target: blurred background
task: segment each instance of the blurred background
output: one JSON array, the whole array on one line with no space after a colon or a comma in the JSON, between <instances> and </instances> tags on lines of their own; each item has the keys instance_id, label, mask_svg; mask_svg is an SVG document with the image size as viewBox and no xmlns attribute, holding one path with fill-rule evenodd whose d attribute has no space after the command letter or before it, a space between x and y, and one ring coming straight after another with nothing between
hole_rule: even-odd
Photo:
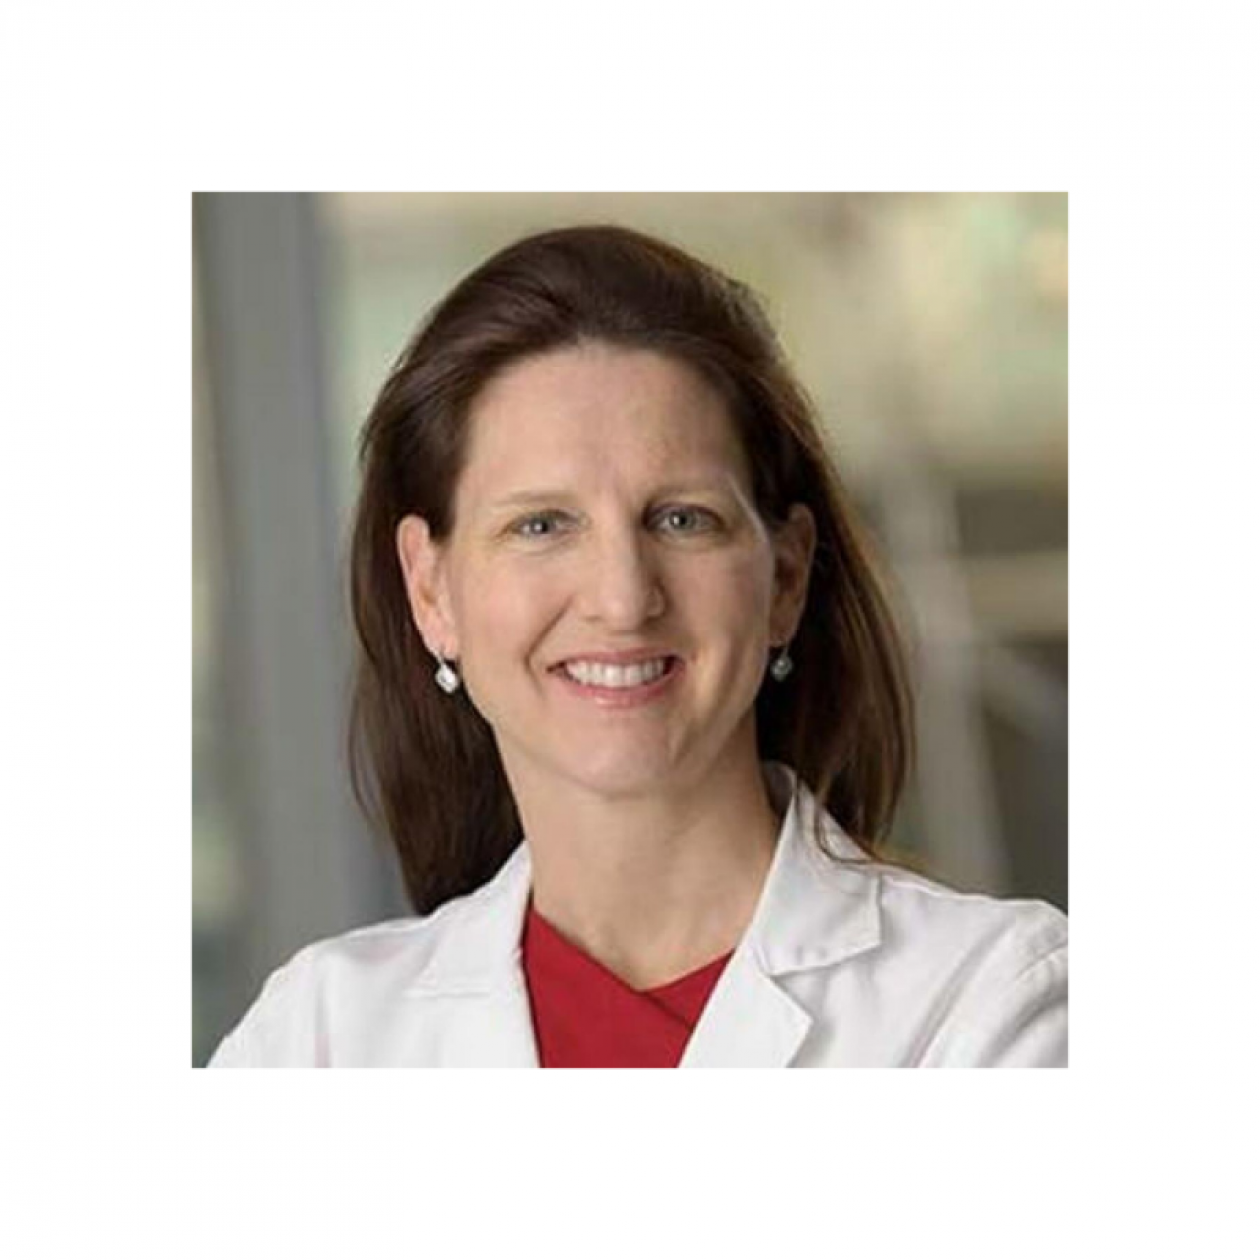
<instances>
[{"instance_id":1,"label":"blurred background","mask_svg":"<svg viewBox=\"0 0 1260 1260\"><path fill-rule=\"evenodd\" d=\"M388 368L424 314L459 278L495 250L528 232L583 222L617 222L666 237L757 289L825 425L841 470L889 560L911 649L919 709L919 761L891 843L894 855L962 889L1045 899L1067 910L1067 892L1067 194L568 194L205 194L194 195L193 738L193 1062L201 1066L255 995L265 975L308 941L409 911L388 848L357 813L348 785L345 733L352 655L344 573L359 430Z\"/></svg>"}]
</instances>

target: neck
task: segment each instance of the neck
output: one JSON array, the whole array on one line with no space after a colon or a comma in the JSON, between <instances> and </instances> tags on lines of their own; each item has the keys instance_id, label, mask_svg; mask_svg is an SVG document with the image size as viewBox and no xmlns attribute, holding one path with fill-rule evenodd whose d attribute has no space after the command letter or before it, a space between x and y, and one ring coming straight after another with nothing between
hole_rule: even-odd
<instances>
[{"instance_id":1,"label":"neck","mask_svg":"<svg viewBox=\"0 0 1260 1260\"><path fill-rule=\"evenodd\" d=\"M635 988L644 989L666 983L733 949L750 921L773 857L778 825L753 748L715 768L703 781L636 797L611 799L569 782L509 772L531 853L533 907L569 940Z\"/></svg>"}]
</instances>

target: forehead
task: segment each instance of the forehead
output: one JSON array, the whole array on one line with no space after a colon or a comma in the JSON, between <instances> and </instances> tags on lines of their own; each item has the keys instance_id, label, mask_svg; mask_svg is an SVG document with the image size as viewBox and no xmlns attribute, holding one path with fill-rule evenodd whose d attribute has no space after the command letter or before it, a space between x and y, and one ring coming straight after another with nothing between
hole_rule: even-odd
<instances>
[{"instance_id":1,"label":"forehead","mask_svg":"<svg viewBox=\"0 0 1260 1260\"><path fill-rule=\"evenodd\" d=\"M596 488L603 482L629 482L688 473L733 477L746 486L748 478L744 452L724 399L694 368L659 352L595 344L552 351L515 363L493 379L474 401L469 417L471 433L459 498L472 500L539 482L565 481Z\"/></svg>"}]
</instances>

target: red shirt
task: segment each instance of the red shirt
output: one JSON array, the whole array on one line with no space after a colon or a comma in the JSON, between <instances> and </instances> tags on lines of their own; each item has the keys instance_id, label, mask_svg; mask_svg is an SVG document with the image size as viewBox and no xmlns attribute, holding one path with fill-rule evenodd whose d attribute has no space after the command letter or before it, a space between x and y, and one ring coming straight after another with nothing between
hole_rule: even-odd
<instances>
[{"instance_id":1,"label":"red shirt","mask_svg":"<svg viewBox=\"0 0 1260 1260\"><path fill-rule=\"evenodd\" d=\"M526 917L522 940L523 960L540 1063L543 1068L672 1068L678 1065L693 1029L731 954L725 955L663 986L638 992L569 941L535 911L531 901Z\"/></svg>"}]
</instances>

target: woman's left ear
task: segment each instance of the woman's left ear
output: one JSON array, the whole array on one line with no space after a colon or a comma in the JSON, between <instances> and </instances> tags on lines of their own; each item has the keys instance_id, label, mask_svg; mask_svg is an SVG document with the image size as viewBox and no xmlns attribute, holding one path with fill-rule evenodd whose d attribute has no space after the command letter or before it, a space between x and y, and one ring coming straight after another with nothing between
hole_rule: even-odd
<instances>
[{"instance_id":1,"label":"woman's left ear","mask_svg":"<svg viewBox=\"0 0 1260 1260\"><path fill-rule=\"evenodd\" d=\"M775 552L775 604L771 630L775 644L787 644L794 636L807 599L816 539L816 529L813 515L806 505L799 503L792 505L785 521L774 531L773 540Z\"/></svg>"}]
</instances>

